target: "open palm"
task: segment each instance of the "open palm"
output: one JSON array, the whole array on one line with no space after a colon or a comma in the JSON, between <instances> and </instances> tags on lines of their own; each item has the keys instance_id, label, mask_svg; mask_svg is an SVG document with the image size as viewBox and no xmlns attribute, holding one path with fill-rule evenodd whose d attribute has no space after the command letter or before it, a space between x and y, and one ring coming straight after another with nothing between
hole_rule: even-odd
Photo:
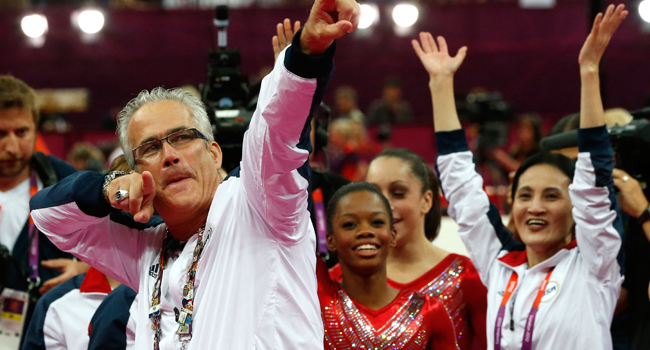
<instances>
[{"instance_id":1,"label":"open palm","mask_svg":"<svg viewBox=\"0 0 650 350\"><path fill-rule=\"evenodd\" d=\"M447 44L445 40L442 36L438 36L438 44L431 34L423 31L420 35L420 43L416 40L412 40L413 47L420 60L432 79L442 76L451 76L456 72L462 63L466 55L467 47L460 48L455 56L450 56L448 50Z\"/></svg>"},{"instance_id":2,"label":"open palm","mask_svg":"<svg viewBox=\"0 0 650 350\"><path fill-rule=\"evenodd\" d=\"M600 12L595 18L591 32L587 38L579 54L579 62L581 66L597 67L606 48L612 36L620 24L626 17L628 12L622 3L616 7L610 5L607 9L604 15Z\"/></svg>"}]
</instances>

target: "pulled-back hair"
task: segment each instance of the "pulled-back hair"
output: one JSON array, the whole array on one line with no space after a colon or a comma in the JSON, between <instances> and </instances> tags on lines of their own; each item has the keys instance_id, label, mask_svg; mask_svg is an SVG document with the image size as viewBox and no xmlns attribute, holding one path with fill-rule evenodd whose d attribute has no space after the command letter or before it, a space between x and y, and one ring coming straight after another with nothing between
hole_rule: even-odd
<instances>
[{"instance_id":1,"label":"pulled-back hair","mask_svg":"<svg viewBox=\"0 0 650 350\"><path fill-rule=\"evenodd\" d=\"M390 157L400 159L408 164L411 173L421 184L421 194L425 194L428 190L432 191L432 205L429 211L425 216L425 235L429 241L433 241L439 233L441 220L441 206L439 194L439 184L436 176L432 169L429 167L424 159L415 153L407 149L401 148L393 148L382 151L375 159L382 157Z\"/></svg>"},{"instance_id":2,"label":"pulled-back hair","mask_svg":"<svg viewBox=\"0 0 650 350\"><path fill-rule=\"evenodd\" d=\"M0 75L0 109L7 109L16 107L24 109L31 113L37 129L40 119L39 110L36 105L36 95L33 89L21 80L9 75Z\"/></svg>"},{"instance_id":3,"label":"pulled-back hair","mask_svg":"<svg viewBox=\"0 0 650 350\"><path fill-rule=\"evenodd\" d=\"M333 234L333 220L338 208L338 204L342 198L351 193L360 192L369 192L378 196L381 200L389 216L391 229L394 229L393 222L393 217L389 201L387 199L377 187L376 185L365 182L353 182L343 186L336 191L329 201L326 212L326 219L328 234Z\"/></svg>"},{"instance_id":4,"label":"pulled-back hair","mask_svg":"<svg viewBox=\"0 0 650 350\"><path fill-rule=\"evenodd\" d=\"M132 153L132 146L128 137L128 126L131 119L136 112L145 104L163 101L177 101L185 104L188 108L191 120L194 122L196 129L200 131L206 138L208 142L214 141L214 137L209 119L204 105L198 97L180 88L170 89L165 89L161 87L157 87L150 91L145 90L141 91L138 96L127 103L118 116L117 134L126 159L131 169L135 169L135 160Z\"/></svg>"},{"instance_id":5,"label":"pulled-back hair","mask_svg":"<svg viewBox=\"0 0 650 350\"><path fill-rule=\"evenodd\" d=\"M564 155L545 152L538 153L524 160L516 172L512 182L511 194L513 202L515 201L515 194L518 188L518 183L522 174L532 166L546 164L555 167L567 176L570 182L573 180L575 169L575 162Z\"/></svg>"}]
</instances>

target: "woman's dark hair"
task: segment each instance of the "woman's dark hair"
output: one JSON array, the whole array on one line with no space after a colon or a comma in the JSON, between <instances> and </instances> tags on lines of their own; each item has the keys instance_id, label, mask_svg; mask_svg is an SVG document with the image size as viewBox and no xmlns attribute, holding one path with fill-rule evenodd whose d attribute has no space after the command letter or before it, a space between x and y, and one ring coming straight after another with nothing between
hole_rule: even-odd
<instances>
[{"instance_id":1,"label":"woman's dark hair","mask_svg":"<svg viewBox=\"0 0 650 350\"><path fill-rule=\"evenodd\" d=\"M383 150L375 159L382 157L388 157L397 158L407 163L413 176L422 184L421 193L423 194L430 190L432 191L432 207L425 216L425 235L429 241L433 241L439 233L441 220L441 206L439 194L439 184L436 176L423 158L408 149L397 148Z\"/></svg>"},{"instance_id":2,"label":"woman's dark hair","mask_svg":"<svg viewBox=\"0 0 650 350\"><path fill-rule=\"evenodd\" d=\"M370 192L378 196L382 202L389 216L391 229L394 229L393 222L393 217L389 201L386 198L378 188L373 184L365 182L354 182L345 185L338 189L331 198L328 203L326 213L326 219L328 234L333 233L333 219L337 210L338 204L342 198L351 193L364 191L366 192Z\"/></svg>"},{"instance_id":3,"label":"woman's dark hair","mask_svg":"<svg viewBox=\"0 0 650 350\"><path fill-rule=\"evenodd\" d=\"M515 194L518 188L518 183L521 175L532 166L546 164L555 167L563 173L572 181L575 173L575 162L564 155L542 152L525 159L517 170L513 179L511 194L513 202L515 201Z\"/></svg>"}]
</instances>

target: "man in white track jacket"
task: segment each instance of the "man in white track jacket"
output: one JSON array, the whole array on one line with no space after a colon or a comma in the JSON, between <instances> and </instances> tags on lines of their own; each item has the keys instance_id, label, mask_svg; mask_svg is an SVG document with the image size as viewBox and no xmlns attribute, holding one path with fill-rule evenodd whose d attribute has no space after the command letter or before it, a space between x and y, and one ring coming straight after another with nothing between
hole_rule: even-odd
<instances>
[{"instance_id":1,"label":"man in white track jacket","mask_svg":"<svg viewBox=\"0 0 650 350\"><path fill-rule=\"evenodd\" d=\"M32 201L32 215L36 224L58 247L75 255L138 292L141 297L136 312L136 349L323 349L323 327L320 315L315 272L315 238L308 211L308 193L310 174L308 159L311 148L309 136L310 115L319 104L333 69L334 40L356 28L359 7L353 0L317 0L305 26L278 58L274 69L263 81L256 112L244 137L242 163L223 182L218 173L222 152L213 137L201 102L179 91L159 89L142 93L122 111L118 131L127 159L136 173L124 175L83 172L37 194ZM165 223L154 220L148 222L154 206Z\"/></svg>"}]
</instances>

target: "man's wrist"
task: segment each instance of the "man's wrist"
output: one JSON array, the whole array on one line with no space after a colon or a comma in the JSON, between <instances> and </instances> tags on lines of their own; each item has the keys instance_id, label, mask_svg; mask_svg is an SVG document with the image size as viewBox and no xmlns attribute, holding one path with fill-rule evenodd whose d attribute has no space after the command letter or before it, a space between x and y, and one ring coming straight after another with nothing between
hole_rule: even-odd
<instances>
[{"instance_id":1,"label":"man's wrist","mask_svg":"<svg viewBox=\"0 0 650 350\"><path fill-rule=\"evenodd\" d=\"M314 56L319 55L323 53L332 45L333 41L326 44L318 42L316 39L315 41L313 37L310 33L309 26L306 24L300 34L300 41L301 51L307 55Z\"/></svg>"},{"instance_id":2,"label":"man's wrist","mask_svg":"<svg viewBox=\"0 0 650 350\"><path fill-rule=\"evenodd\" d=\"M116 178L121 176L128 175L129 173L122 171L112 171L105 175L104 180L102 187L101 193L103 198L110 204L110 200L108 199L106 191L111 181L112 181Z\"/></svg>"}]
</instances>

